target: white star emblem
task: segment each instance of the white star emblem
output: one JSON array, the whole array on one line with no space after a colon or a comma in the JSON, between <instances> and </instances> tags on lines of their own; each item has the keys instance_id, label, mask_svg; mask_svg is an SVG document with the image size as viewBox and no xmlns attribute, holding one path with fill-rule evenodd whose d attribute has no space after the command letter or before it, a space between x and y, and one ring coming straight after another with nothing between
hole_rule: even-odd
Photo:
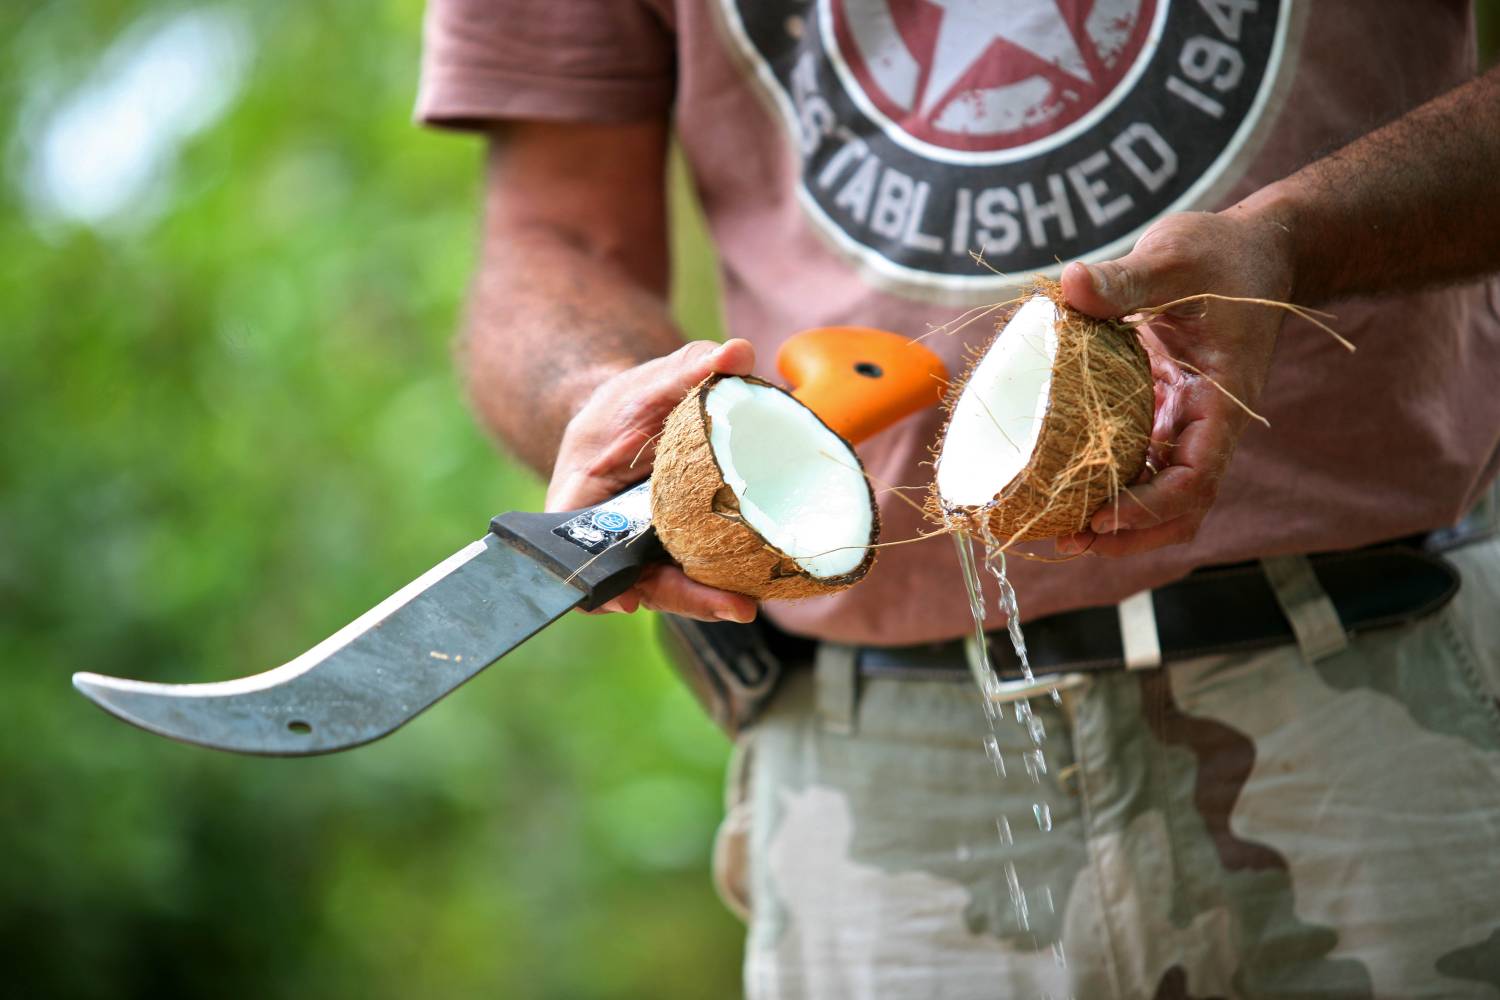
<instances>
[{"instance_id":1,"label":"white star emblem","mask_svg":"<svg viewBox=\"0 0 1500 1000\"><path fill-rule=\"evenodd\" d=\"M1055 0L926 0L944 11L922 100L922 112L928 115L946 97L955 84L983 55L995 40L1003 40L1027 51L1062 71L1087 83L1093 82L1076 42Z\"/></svg>"}]
</instances>

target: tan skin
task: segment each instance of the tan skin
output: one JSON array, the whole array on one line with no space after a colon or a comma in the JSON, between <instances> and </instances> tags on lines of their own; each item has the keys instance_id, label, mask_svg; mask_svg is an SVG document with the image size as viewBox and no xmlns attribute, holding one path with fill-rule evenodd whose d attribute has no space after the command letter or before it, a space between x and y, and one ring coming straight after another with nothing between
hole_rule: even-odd
<instances>
[{"instance_id":1,"label":"tan skin","mask_svg":"<svg viewBox=\"0 0 1500 1000\"><path fill-rule=\"evenodd\" d=\"M612 125L517 123L493 136L488 172L483 260L475 285L463 353L471 398L484 421L528 464L550 477L548 510L569 509L600 501L648 474L660 422L688 388L710 372L748 373L755 359L747 341L686 344L668 315L665 190L666 121ZM1158 220L1124 258L1090 266L1070 264L1061 275L1065 294L1075 307L1101 317L1119 316L1201 292L1313 304L1349 295L1391 292L1471 278L1500 268L1500 75L1497 68L1219 213L1181 213ZM1176 309L1148 324L1158 399L1154 455L1159 471L1118 506L1097 513L1087 532L1058 541L1059 552L1122 556L1192 540L1210 507L1248 417L1206 379L1167 360L1179 357L1254 407L1264 386L1282 318L1263 308L1213 302ZM753 601L691 582L677 568L662 565L609 607L627 612L642 606L707 619L751 620Z\"/></svg>"},{"instance_id":2,"label":"tan skin","mask_svg":"<svg viewBox=\"0 0 1500 1000\"><path fill-rule=\"evenodd\" d=\"M1499 66L1219 213L1184 213L1165 217L1146 231L1128 256L1091 267L1070 263L1061 279L1071 304L1096 316L1119 316L1201 292L1316 304L1354 295L1389 293L1454 282L1500 271L1500 73ZM1161 472L1094 516L1089 531L1058 541L1059 552L1122 556L1192 540L1214 500L1248 415L1203 377L1172 364L1165 356L1185 359L1253 408L1262 393L1282 316L1260 307L1212 302L1178 309L1148 324L1159 393L1153 455Z\"/></svg>"},{"instance_id":3,"label":"tan skin","mask_svg":"<svg viewBox=\"0 0 1500 1000\"><path fill-rule=\"evenodd\" d=\"M711 372L749 374L755 355L748 341L686 343L669 316L665 189L667 133L665 121L613 125L518 123L493 136L489 158L482 263L474 285L462 355L471 399L481 418L516 454L549 480L547 510L567 510L599 502L649 474L654 454L651 444L666 415L686 391ZM629 613L641 606L711 620L753 621L755 601L693 582L673 565L650 567L633 588L604 607Z\"/></svg>"}]
</instances>

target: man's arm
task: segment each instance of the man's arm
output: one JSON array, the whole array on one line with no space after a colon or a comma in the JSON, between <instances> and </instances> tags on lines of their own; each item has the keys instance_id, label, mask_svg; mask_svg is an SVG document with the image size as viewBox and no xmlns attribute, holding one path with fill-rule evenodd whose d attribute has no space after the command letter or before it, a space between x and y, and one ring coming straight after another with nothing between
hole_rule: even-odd
<instances>
[{"instance_id":1,"label":"man's arm","mask_svg":"<svg viewBox=\"0 0 1500 1000\"><path fill-rule=\"evenodd\" d=\"M481 261L474 285L461 356L471 399L486 425L538 473L550 475L565 428L592 391L609 377L684 346L667 309L668 257L664 191L667 126L662 121L613 125L518 123L504 126L491 137L486 174L484 226Z\"/></svg>"},{"instance_id":2,"label":"man's arm","mask_svg":"<svg viewBox=\"0 0 1500 1000\"><path fill-rule=\"evenodd\" d=\"M1500 71L1498 67L1246 199L1237 209L1269 219L1286 229L1293 277L1291 297L1300 304L1315 304L1352 295L1385 294L1466 280L1500 270Z\"/></svg>"},{"instance_id":3,"label":"man's arm","mask_svg":"<svg viewBox=\"0 0 1500 1000\"><path fill-rule=\"evenodd\" d=\"M1432 101L1219 213L1185 213L1166 217L1149 229L1126 257L1095 265L1069 264L1062 277L1065 294L1073 306L1096 316L1121 316L1204 292L1314 304L1351 295L1383 294L1469 279L1500 270L1500 73L1499 68ZM1212 504L1247 415L1207 379L1211 379L1253 408L1264 386L1282 316L1263 307L1209 301L1181 307L1150 321L1148 339L1160 396L1151 454L1161 471L1095 515L1089 530L1058 542L1059 552L1125 555L1192 540Z\"/></svg>"},{"instance_id":4,"label":"man's arm","mask_svg":"<svg viewBox=\"0 0 1500 1000\"><path fill-rule=\"evenodd\" d=\"M666 123L652 121L612 125L529 123L510 124L492 137L487 173L483 252L471 299L461 358L472 402L485 424L535 470L551 477L547 499L548 510L572 509L605 499L648 474L653 457L650 444L666 415L693 385L714 371L748 375L755 358L747 341L685 343L671 320L667 304L668 262L665 192ZM636 586L606 607L632 612L640 605L702 618L749 621L756 611L751 599L695 584L673 566L649 567Z\"/></svg>"}]
</instances>

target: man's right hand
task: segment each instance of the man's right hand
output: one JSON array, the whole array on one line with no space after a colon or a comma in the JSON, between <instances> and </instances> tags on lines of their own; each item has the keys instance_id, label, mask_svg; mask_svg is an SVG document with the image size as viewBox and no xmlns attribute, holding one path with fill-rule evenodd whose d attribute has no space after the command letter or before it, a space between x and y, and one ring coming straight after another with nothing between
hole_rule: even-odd
<instances>
[{"instance_id":1,"label":"man's right hand","mask_svg":"<svg viewBox=\"0 0 1500 1000\"><path fill-rule=\"evenodd\" d=\"M689 391L710 374L749 375L754 363L754 349L748 341L736 338L721 345L710 341L693 341L671 354L625 370L601 383L566 427L547 493L547 511L571 510L601 502L648 476L654 463L654 442L668 414ZM600 609L630 613L641 607L709 621L752 622L756 613L756 602L744 595L718 590L690 580L676 565L660 564L647 568L632 588Z\"/></svg>"}]
</instances>

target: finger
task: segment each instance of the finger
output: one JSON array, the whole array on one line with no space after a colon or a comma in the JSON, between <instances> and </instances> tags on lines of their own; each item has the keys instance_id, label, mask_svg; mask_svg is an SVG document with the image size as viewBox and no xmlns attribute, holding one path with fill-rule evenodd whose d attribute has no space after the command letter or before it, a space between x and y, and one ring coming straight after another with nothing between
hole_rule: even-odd
<instances>
[{"instance_id":1,"label":"finger","mask_svg":"<svg viewBox=\"0 0 1500 1000\"><path fill-rule=\"evenodd\" d=\"M740 338L732 338L724 343L710 360L714 372L731 375L748 375L752 372L755 361L755 351L753 345L747 340Z\"/></svg>"},{"instance_id":2,"label":"finger","mask_svg":"<svg viewBox=\"0 0 1500 1000\"><path fill-rule=\"evenodd\" d=\"M692 580L675 566L657 566L645 571L636 587L641 593L643 606L653 610L681 615L703 621L730 621L745 623L753 621L756 615L756 605L752 598L710 587Z\"/></svg>"},{"instance_id":3,"label":"finger","mask_svg":"<svg viewBox=\"0 0 1500 1000\"><path fill-rule=\"evenodd\" d=\"M546 498L547 510L571 509L594 502L626 488L649 475L654 467L654 441L667 415L693 387L713 373L746 375L754 368L755 348L746 340L736 338L721 344L710 341L693 341L666 356L645 363L611 379L598 390L570 426Z\"/></svg>"},{"instance_id":4,"label":"finger","mask_svg":"<svg viewBox=\"0 0 1500 1000\"><path fill-rule=\"evenodd\" d=\"M641 604L639 595L634 589L630 589L594 609L578 609L579 613L587 615L601 615L614 613L633 614Z\"/></svg>"},{"instance_id":5,"label":"finger","mask_svg":"<svg viewBox=\"0 0 1500 1000\"><path fill-rule=\"evenodd\" d=\"M1099 533L1144 528L1180 517L1196 509L1205 510L1213 502L1244 420L1218 400L1201 398L1184 403L1187 421L1169 444L1153 444L1168 464L1146 482L1126 489L1093 516L1089 526Z\"/></svg>"},{"instance_id":6,"label":"finger","mask_svg":"<svg viewBox=\"0 0 1500 1000\"><path fill-rule=\"evenodd\" d=\"M1123 531L1113 534L1099 534L1088 551L1093 554L1108 558L1119 558L1169 546L1191 542L1196 534L1202 519L1201 515L1194 514L1143 529Z\"/></svg>"},{"instance_id":7,"label":"finger","mask_svg":"<svg viewBox=\"0 0 1500 1000\"><path fill-rule=\"evenodd\" d=\"M1073 307L1087 314L1103 318L1116 318L1190 294L1196 290L1187 287L1195 278L1197 270L1181 248L1202 241L1193 216L1181 215L1169 218L1142 236L1130 253L1118 259L1091 264L1075 261L1063 269L1061 280L1065 300Z\"/></svg>"},{"instance_id":8,"label":"finger","mask_svg":"<svg viewBox=\"0 0 1500 1000\"><path fill-rule=\"evenodd\" d=\"M1101 508L1090 520L1090 528L1100 535L1129 530L1138 530L1165 523L1196 512L1205 513L1215 499L1225 463L1215 461L1201 465L1175 464L1161 470L1145 483L1123 488L1114 501Z\"/></svg>"},{"instance_id":9,"label":"finger","mask_svg":"<svg viewBox=\"0 0 1500 1000\"><path fill-rule=\"evenodd\" d=\"M1057 556L1071 557L1083 554L1090 551L1096 537L1092 531L1085 530L1074 534L1059 537L1054 540L1054 546Z\"/></svg>"},{"instance_id":10,"label":"finger","mask_svg":"<svg viewBox=\"0 0 1500 1000\"><path fill-rule=\"evenodd\" d=\"M1149 482L1123 488L1114 500L1102 507L1090 520L1090 527L1096 534L1107 534L1125 530L1136 530L1153 526L1182 516L1202 505L1205 492L1202 471L1182 466L1172 466L1156 474Z\"/></svg>"},{"instance_id":11,"label":"finger","mask_svg":"<svg viewBox=\"0 0 1500 1000\"><path fill-rule=\"evenodd\" d=\"M709 375L717 373L741 375L749 375L754 363L754 348L747 340L735 338L722 344L711 341L693 341L667 356L644 366L649 372L647 383L651 389L647 394L666 401L669 408Z\"/></svg>"},{"instance_id":12,"label":"finger","mask_svg":"<svg viewBox=\"0 0 1500 1000\"><path fill-rule=\"evenodd\" d=\"M638 608L641 602L640 595L635 589L631 588L594 610L586 613L616 613L633 614Z\"/></svg>"},{"instance_id":13,"label":"finger","mask_svg":"<svg viewBox=\"0 0 1500 1000\"><path fill-rule=\"evenodd\" d=\"M651 471L654 458L653 440L664 419L686 394L711 374L749 374L754 364L754 348L748 341L736 338L721 344L710 341L694 341L664 357L640 366L631 377L636 392L619 414L619 430L595 455L584 471L587 476L607 481L612 488L622 488L646 476Z\"/></svg>"},{"instance_id":14,"label":"finger","mask_svg":"<svg viewBox=\"0 0 1500 1000\"><path fill-rule=\"evenodd\" d=\"M596 503L620 491L624 487L609 483L603 483L589 470L578 468L564 470L559 468L549 484L544 504L544 511L551 512L573 510ZM642 475L649 473L649 468Z\"/></svg>"}]
</instances>

